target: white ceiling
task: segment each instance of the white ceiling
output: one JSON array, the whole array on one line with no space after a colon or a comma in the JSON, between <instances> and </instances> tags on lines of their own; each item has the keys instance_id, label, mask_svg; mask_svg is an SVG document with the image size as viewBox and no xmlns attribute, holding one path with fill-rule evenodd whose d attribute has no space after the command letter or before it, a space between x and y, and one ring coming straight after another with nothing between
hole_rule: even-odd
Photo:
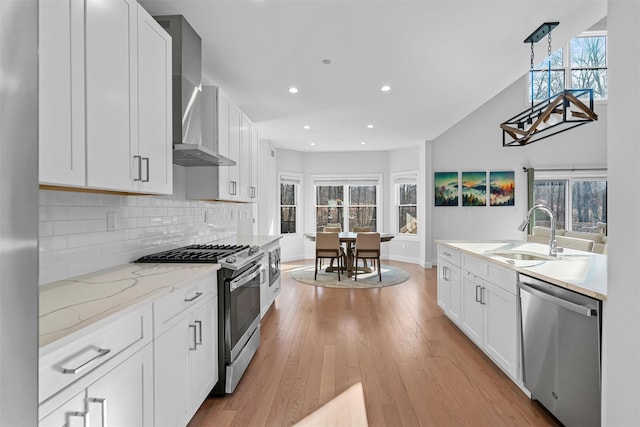
<instances>
[{"instance_id":1,"label":"white ceiling","mask_svg":"<svg viewBox=\"0 0 640 427\"><path fill-rule=\"evenodd\" d=\"M334 0L139 0L152 15L182 14L203 39L203 78L205 83L219 85L236 104L259 126L260 138L270 140L277 147L302 151L337 151L384 150L415 145L438 136L526 73L529 67L530 47L522 41L544 21L559 21L560 25L552 32L554 50L606 16L606 0ZM545 58L547 49L546 40L536 44L536 62ZM382 93L379 88L385 83L391 86L391 92ZM287 92L291 85L300 89L294 96ZM322 64L322 59L331 59L331 65ZM506 117L518 112L506 112Z\"/></svg>"}]
</instances>

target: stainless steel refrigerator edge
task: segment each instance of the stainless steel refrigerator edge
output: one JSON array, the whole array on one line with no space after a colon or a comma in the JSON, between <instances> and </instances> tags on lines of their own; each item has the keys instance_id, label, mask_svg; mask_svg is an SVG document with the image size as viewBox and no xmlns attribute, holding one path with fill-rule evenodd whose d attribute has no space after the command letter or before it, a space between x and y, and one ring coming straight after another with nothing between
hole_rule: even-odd
<instances>
[{"instance_id":1,"label":"stainless steel refrigerator edge","mask_svg":"<svg viewBox=\"0 0 640 427\"><path fill-rule=\"evenodd\" d=\"M37 27L37 0L0 0L0 147L1 151L0 164L0 426L35 426L37 421L38 324L38 133Z\"/></svg>"}]
</instances>

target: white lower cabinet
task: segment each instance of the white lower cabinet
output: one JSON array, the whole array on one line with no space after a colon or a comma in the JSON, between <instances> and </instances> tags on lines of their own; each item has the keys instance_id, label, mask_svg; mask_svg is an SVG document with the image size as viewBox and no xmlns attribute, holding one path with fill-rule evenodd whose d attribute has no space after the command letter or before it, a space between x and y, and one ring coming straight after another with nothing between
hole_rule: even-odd
<instances>
[{"instance_id":1,"label":"white lower cabinet","mask_svg":"<svg viewBox=\"0 0 640 427\"><path fill-rule=\"evenodd\" d=\"M458 254L456 250L441 245L438 249L439 254L438 267L438 303L453 322L507 374L516 382L520 381L519 368L519 353L517 295L517 272L487 261L480 257L464 253ZM459 260L460 266L452 265L451 260L455 261ZM442 260L442 254L447 254L446 260Z\"/></svg>"},{"instance_id":2,"label":"white lower cabinet","mask_svg":"<svg viewBox=\"0 0 640 427\"><path fill-rule=\"evenodd\" d=\"M51 350L42 349L39 361L39 426L72 424L78 422L100 426L104 425L105 416L120 423L112 421L112 425L130 425L153 426L153 372L151 307L145 306L126 314L113 316L113 320L105 320L92 326L88 332L78 331L76 338Z\"/></svg>"},{"instance_id":3,"label":"white lower cabinet","mask_svg":"<svg viewBox=\"0 0 640 427\"><path fill-rule=\"evenodd\" d=\"M462 304L461 323L462 329L478 346L482 348L484 343L484 319L485 309L483 299L483 283L482 279L465 271L462 278Z\"/></svg>"},{"instance_id":4,"label":"white lower cabinet","mask_svg":"<svg viewBox=\"0 0 640 427\"><path fill-rule=\"evenodd\" d=\"M217 355L217 297L214 289L209 288L205 282L199 286L184 292L183 298L177 299L170 294L171 300L154 303L154 315L158 315L154 320L156 325L163 323L166 325L154 339L155 379L155 426L182 426L186 425L202 403L217 381L218 372ZM193 300L194 304L183 307L186 300ZM158 317L166 318L167 322L159 321Z\"/></svg>"},{"instance_id":5,"label":"white lower cabinet","mask_svg":"<svg viewBox=\"0 0 640 427\"><path fill-rule=\"evenodd\" d=\"M39 359L39 426L116 426L120 427L161 426L186 426L218 380L218 318L217 273L212 272L127 314L116 314L103 321L103 325L89 327L67 344L44 352Z\"/></svg>"},{"instance_id":6,"label":"white lower cabinet","mask_svg":"<svg viewBox=\"0 0 640 427\"><path fill-rule=\"evenodd\" d=\"M438 288L437 297L438 305L444 310L446 315L456 324L460 324L461 304L461 285L460 268L446 261L438 260Z\"/></svg>"},{"instance_id":7,"label":"white lower cabinet","mask_svg":"<svg viewBox=\"0 0 640 427\"><path fill-rule=\"evenodd\" d=\"M153 426L153 352L151 343L108 372L40 420L39 427L60 426L87 425L104 427L109 426Z\"/></svg>"},{"instance_id":8,"label":"white lower cabinet","mask_svg":"<svg viewBox=\"0 0 640 427\"><path fill-rule=\"evenodd\" d=\"M516 295L505 291L499 287L485 281L485 291L484 350L502 369L514 379L518 379L517 370L518 363L517 350L518 346L517 333L518 327L517 304Z\"/></svg>"}]
</instances>

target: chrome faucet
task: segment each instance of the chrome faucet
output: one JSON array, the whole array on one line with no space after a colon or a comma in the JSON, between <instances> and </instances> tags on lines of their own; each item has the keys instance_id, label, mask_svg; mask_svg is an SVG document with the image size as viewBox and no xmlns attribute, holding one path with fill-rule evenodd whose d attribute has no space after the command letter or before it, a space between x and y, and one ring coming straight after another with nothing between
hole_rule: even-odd
<instances>
[{"instance_id":1,"label":"chrome faucet","mask_svg":"<svg viewBox=\"0 0 640 427\"><path fill-rule=\"evenodd\" d=\"M535 210L539 209L547 213L550 218L551 226L550 236L549 243L549 255L552 256L557 257L557 254L563 252L563 248L557 246L556 237L555 239L556 231L556 226L555 219L553 213L547 206L542 204L539 204L532 207L528 212L526 218L520 225L518 228L519 231L525 231L530 222L531 215Z\"/></svg>"}]
</instances>

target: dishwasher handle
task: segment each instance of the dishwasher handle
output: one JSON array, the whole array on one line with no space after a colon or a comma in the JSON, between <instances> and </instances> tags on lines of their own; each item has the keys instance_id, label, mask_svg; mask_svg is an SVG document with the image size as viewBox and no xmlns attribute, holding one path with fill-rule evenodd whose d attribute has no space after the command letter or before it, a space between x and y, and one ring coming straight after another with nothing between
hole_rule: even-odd
<instances>
[{"instance_id":1,"label":"dishwasher handle","mask_svg":"<svg viewBox=\"0 0 640 427\"><path fill-rule=\"evenodd\" d=\"M520 288L542 299L553 303L569 310L587 317L597 317L598 311L592 307L574 303L552 295L550 295L531 286L525 282L519 281L518 284Z\"/></svg>"}]
</instances>

